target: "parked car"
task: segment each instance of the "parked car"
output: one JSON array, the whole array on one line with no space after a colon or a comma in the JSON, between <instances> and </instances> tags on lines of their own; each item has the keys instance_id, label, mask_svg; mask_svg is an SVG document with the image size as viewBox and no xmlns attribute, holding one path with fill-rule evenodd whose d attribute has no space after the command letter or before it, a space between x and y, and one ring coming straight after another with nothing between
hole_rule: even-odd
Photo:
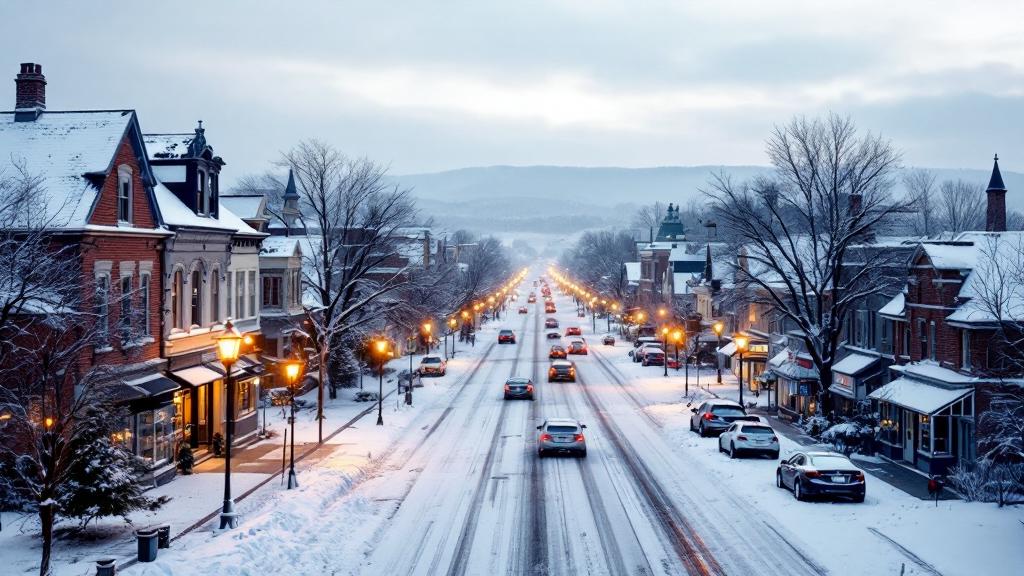
<instances>
[{"instance_id":1,"label":"parked car","mask_svg":"<svg viewBox=\"0 0 1024 576\"><path fill-rule=\"evenodd\" d=\"M528 398L533 401L533 385L532 381L524 377L514 377L507 380L504 387L504 400L515 398Z\"/></svg>"},{"instance_id":2,"label":"parked car","mask_svg":"<svg viewBox=\"0 0 1024 576\"><path fill-rule=\"evenodd\" d=\"M418 370L419 374L425 376L427 375L442 376L446 375L446 361L438 356L424 356L421 361Z\"/></svg>"},{"instance_id":3,"label":"parked car","mask_svg":"<svg viewBox=\"0 0 1024 576\"><path fill-rule=\"evenodd\" d=\"M536 296L535 296L531 294L528 298L528 303L535 303L536 301Z\"/></svg>"},{"instance_id":4,"label":"parked car","mask_svg":"<svg viewBox=\"0 0 1024 576\"><path fill-rule=\"evenodd\" d=\"M588 350L585 342L580 340L572 340L569 345L567 350L568 354L588 355Z\"/></svg>"},{"instance_id":5,"label":"parked car","mask_svg":"<svg viewBox=\"0 0 1024 576\"><path fill-rule=\"evenodd\" d=\"M545 323L545 328L558 328L559 326L557 319L553 318L546 318Z\"/></svg>"},{"instance_id":6,"label":"parked car","mask_svg":"<svg viewBox=\"0 0 1024 576\"><path fill-rule=\"evenodd\" d=\"M651 342L657 342L659 341L654 334L652 329L651 333L647 333L643 331L638 334L638 336L634 338L633 344L634 348L639 346L644 343Z\"/></svg>"},{"instance_id":7,"label":"parked car","mask_svg":"<svg viewBox=\"0 0 1024 576\"><path fill-rule=\"evenodd\" d=\"M409 384L411 380L413 387L422 387L423 385L421 376L418 370L411 373L406 369L402 369L397 376L397 382L400 388L403 392L409 389ZM272 405L280 405L275 402L279 399L274 395L274 390L283 390L287 395L288 389L286 388L268 390L268 393L272 394ZM287 400L291 397L289 396L280 404L287 404Z\"/></svg>"},{"instance_id":8,"label":"parked car","mask_svg":"<svg viewBox=\"0 0 1024 576\"><path fill-rule=\"evenodd\" d=\"M566 360L553 360L551 364L548 375L548 382L561 381L575 382L576 380L574 364L570 361Z\"/></svg>"},{"instance_id":9,"label":"parked car","mask_svg":"<svg viewBox=\"0 0 1024 576\"><path fill-rule=\"evenodd\" d=\"M556 308L553 303L554 302L547 302L545 306L545 312L548 313L555 313L557 312Z\"/></svg>"},{"instance_id":10,"label":"parked car","mask_svg":"<svg viewBox=\"0 0 1024 576\"><path fill-rule=\"evenodd\" d=\"M765 455L774 460L778 459L780 451L779 440L775 432L771 427L760 422L739 421L734 423L719 435L719 452L728 452L731 458L737 458L744 454Z\"/></svg>"},{"instance_id":11,"label":"parked car","mask_svg":"<svg viewBox=\"0 0 1024 576\"><path fill-rule=\"evenodd\" d=\"M661 349L661 344L658 342L645 342L638 347L634 350L629 352L629 354L633 359L633 361L638 363L643 360L643 355L646 349L650 348L655 349Z\"/></svg>"},{"instance_id":12,"label":"parked car","mask_svg":"<svg viewBox=\"0 0 1024 576\"><path fill-rule=\"evenodd\" d=\"M520 307L519 310L519 314L527 314L528 312L528 308L526 307Z\"/></svg>"},{"instance_id":13,"label":"parked car","mask_svg":"<svg viewBox=\"0 0 1024 576\"><path fill-rule=\"evenodd\" d=\"M858 468L844 455L833 452L799 452L781 461L776 473L776 483L778 487L792 490L796 499L801 501L816 496L827 496L849 498L859 503L864 501L866 493L866 479L863 471Z\"/></svg>"},{"instance_id":14,"label":"parked car","mask_svg":"<svg viewBox=\"0 0 1024 576\"><path fill-rule=\"evenodd\" d=\"M566 328L565 332L565 336L578 336L582 335L582 331L581 331L580 327L571 326Z\"/></svg>"},{"instance_id":15,"label":"parked car","mask_svg":"<svg viewBox=\"0 0 1024 576\"><path fill-rule=\"evenodd\" d=\"M560 345L553 345L550 350L549 355L549 359L555 359L559 358L564 359L567 357L567 352L566 348Z\"/></svg>"},{"instance_id":16,"label":"parked car","mask_svg":"<svg viewBox=\"0 0 1024 576\"><path fill-rule=\"evenodd\" d=\"M642 358L642 366L646 367L649 366L665 366L666 357L665 352L658 348L647 347L644 351Z\"/></svg>"},{"instance_id":17,"label":"parked car","mask_svg":"<svg viewBox=\"0 0 1024 576\"><path fill-rule=\"evenodd\" d=\"M690 409L693 413L690 420L690 430L697 432L703 437L723 432L735 421L753 421L758 423L759 419L755 416L748 416L742 406L734 401L721 399L711 399L702 403L696 408Z\"/></svg>"},{"instance_id":18,"label":"parked car","mask_svg":"<svg viewBox=\"0 0 1024 576\"><path fill-rule=\"evenodd\" d=\"M614 346L616 342L615 336L609 333L604 335L601 342L605 345L609 345Z\"/></svg>"},{"instance_id":19,"label":"parked car","mask_svg":"<svg viewBox=\"0 0 1024 576\"><path fill-rule=\"evenodd\" d=\"M566 418L549 418L541 425L536 427L540 432L538 443L538 456L542 458L554 453L575 455L579 457L586 457L587 452L585 439L583 431L586 427L577 420Z\"/></svg>"},{"instance_id":20,"label":"parked car","mask_svg":"<svg viewBox=\"0 0 1024 576\"><path fill-rule=\"evenodd\" d=\"M561 336L559 332L550 332L546 333L546 338L550 340L557 339L561 339Z\"/></svg>"},{"instance_id":21,"label":"parked car","mask_svg":"<svg viewBox=\"0 0 1024 576\"><path fill-rule=\"evenodd\" d=\"M516 343L516 337L513 331L508 329L504 329L499 332L498 339L499 344L507 343L514 344Z\"/></svg>"}]
</instances>

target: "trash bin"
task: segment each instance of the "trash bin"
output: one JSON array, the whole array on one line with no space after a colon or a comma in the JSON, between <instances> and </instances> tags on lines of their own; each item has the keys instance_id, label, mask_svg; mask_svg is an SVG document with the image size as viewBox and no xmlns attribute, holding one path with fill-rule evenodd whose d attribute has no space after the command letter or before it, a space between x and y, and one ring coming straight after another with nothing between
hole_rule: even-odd
<instances>
[{"instance_id":1,"label":"trash bin","mask_svg":"<svg viewBox=\"0 0 1024 576\"><path fill-rule=\"evenodd\" d=\"M168 549L170 542L170 524L166 524L157 527L158 537L158 549Z\"/></svg>"},{"instance_id":2,"label":"trash bin","mask_svg":"<svg viewBox=\"0 0 1024 576\"><path fill-rule=\"evenodd\" d=\"M96 560L96 576L116 576L116 559L112 558L104 558Z\"/></svg>"},{"instance_id":3,"label":"trash bin","mask_svg":"<svg viewBox=\"0 0 1024 576\"><path fill-rule=\"evenodd\" d=\"M158 531L155 529L148 529L146 530L140 530L136 532L138 547L138 562L152 562L156 560L158 551Z\"/></svg>"}]
</instances>

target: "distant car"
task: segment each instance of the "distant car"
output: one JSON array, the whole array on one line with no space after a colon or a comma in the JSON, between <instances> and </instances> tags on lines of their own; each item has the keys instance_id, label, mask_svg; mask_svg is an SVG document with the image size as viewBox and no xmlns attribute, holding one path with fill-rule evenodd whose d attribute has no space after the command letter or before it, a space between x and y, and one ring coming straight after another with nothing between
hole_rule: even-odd
<instances>
[{"instance_id":1,"label":"distant car","mask_svg":"<svg viewBox=\"0 0 1024 576\"><path fill-rule=\"evenodd\" d=\"M550 350L549 355L549 359L565 359L567 356L567 352L566 348L560 345L553 345Z\"/></svg>"},{"instance_id":2,"label":"distant car","mask_svg":"<svg viewBox=\"0 0 1024 576\"><path fill-rule=\"evenodd\" d=\"M554 302L547 302L545 306L545 312L548 313L555 313L557 312L556 308L553 303Z\"/></svg>"},{"instance_id":3,"label":"distant car","mask_svg":"<svg viewBox=\"0 0 1024 576\"><path fill-rule=\"evenodd\" d=\"M446 361L438 356L425 356L421 361L418 370L420 375L427 376L425 375L444 376L446 373Z\"/></svg>"},{"instance_id":4,"label":"distant car","mask_svg":"<svg viewBox=\"0 0 1024 576\"><path fill-rule=\"evenodd\" d=\"M533 391L534 387L532 381L527 378L521 377L514 377L507 380L504 387L504 400L515 398L528 398L533 401Z\"/></svg>"},{"instance_id":5,"label":"distant car","mask_svg":"<svg viewBox=\"0 0 1024 576\"><path fill-rule=\"evenodd\" d=\"M616 342L614 335L610 334L605 334L602 339L602 343L605 345L609 345L614 346Z\"/></svg>"},{"instance_id":6,"label":"distant car","mask_svg":"<svg viewBox=\"0 0 1024 576\"><path fill-rule=\"evenodd\" d=\"M548 382L561 381L576 382L575 368L573 363L567 360L553 360L551 364L548 375Z\"/></svg>"},{"instance_id":7,"label":"distant car","mask_svg":"<svg viewBox=\"0 0 1024 576\"><path fill-rule=\"evenodd\" d=\"M547 318L545 321L545 328L558 328L559 326L557 319L553 318Z\"/></svg>"},{"instance_id":8,"label":"distant car","mask_svg":"<svg viewBox=\"0 0 1024 576\"><path fill-rule=\"evenodd\" d=\"M651 348L657 349L661 350L661 344L658 342L647 342L642 344L634 350L628 353L633 359L633 361L637 363L642 362L644 353L646 349Z\"/></svg>"},{"instance_id":9,"label":"distant car","mask_svg":"<svg viewBox=\"0 0 1024 576\"><path fill-rule=\"evenodd\" d=\"M560 339L561 337L560 333L556 332L549 332L547 333L546 334L546 338L550 340L555 339Z\"/></svg>"},{"instance_id":10,"label":"distant car","mask_svg":"<svg viewBox=\"0 0 1024 576\"><path fill-rule=\"evenodd\" d=\"M863 471L858 468L844 455L833 452L799 452L781 461L776 473L776 483L778 487L792 490L796 499L802 501L815 496L825 496L849 498L858 503L864 502L866 492L866 480Z\"/></svg>"},{"instance_id":11,"label":"distant car","mask_svg":"<svg viewBox=\"0 0 1024 576\"><path fill-rule=\"evenodd\" d=\"M744 454L765 455L774 460L779 458L780 450L779 440L774 430L768 425L758 422L739 421L734 423L719 435L719 451L728 453L731 458L737 458Z\"/></svg>"},{"instance_id":12,"label":"distant car","mask_svg":"<svg viewBox=\"0 0 1024 576\"><path fill-rule=\"evenodd\" d=\"M528 303L535 303L536 301L536 296L535 296L531 294L528 298Z\"/></svg>"},{"instance_id":13,"label":"distant car","mask_svg":"<svg viewBox=\"0 0 1024 576\"><path fill-rule=\"evenodd\" d=\"M507 343L514 344L516 343L516 336L512 330L504 329L499 332L498 339L499 344Z\"/></svg>"},{"instance_id":14,"label":"distant car","mask_svg":"<svg viewBox=\"0 0 1024 576\"><path fill-rule=\"evenodd\" d=\"M519 314L527 314L528 312L528 308L526 307L520 307L519 310Z\"/></svg>"},{"instance_id":15,"label":"distant car","mask_svg":"<svg viewBox=\"0 0 1024 576\"><path fill-rule=\"evenodd\" d=\"M567 327L565 331L565 336L578 336L582 335L580 327Z\"/></svg>"},{"instance_id":16,"label":"distant car","mask_svg":"<svg viewBox=\"0 0 1024 576\"><path fill-rule=\"evenodd\" d=\"M643 367L652 366L664 366L666 361L666 355L660 348L646 348L644 351L641 362Z\"/></svg>"},{"instance_id":17,"label":"distant car","mask_svg":"<svg viewBox=\"0 0 1024 576\"><path fill-rule=\"evenodd\" d=\"M690 419L690 430L699 433L701 437L705 437L723 432L733 423L737 421L751 421L756 422L760 420L755 416L748 416L743 407L734 401L721 399L711 399L702 403L696 408L690 409L693 413Z\"/></svg>"},{"instance_id":18,"label":"distant car","mask_svg":"<svg viewBox=\"0 0 1024 576\"><path fill-rule=\"evenodd\" d=\"M588 350L585 342L578 340L571 341L567 350L567 354L588 355Z\"/></svg>"},{"instance_id":19,"label":"distant car","mask_svg":"<svg viewBox=\"0 0 1024 576\"><path fill-rule=\"evenodd\" d=\"M554 453L565 454L570 454L580 457L586 457L587 452L585 438L582 430L587 427L575 419L563 418L549 418L541 425L536 427L540 432L538 443L538 456L542 458Z\"/></svg>"}]
</instances>

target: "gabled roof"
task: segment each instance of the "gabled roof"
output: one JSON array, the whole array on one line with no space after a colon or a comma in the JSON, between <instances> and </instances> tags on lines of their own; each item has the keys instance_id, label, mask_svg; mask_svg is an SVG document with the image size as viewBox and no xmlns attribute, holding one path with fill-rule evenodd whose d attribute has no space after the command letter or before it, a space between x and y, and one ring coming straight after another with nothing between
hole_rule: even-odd
<instances>
[{"instance_id":1,"label":"gabled roof","mask_svg":"<svg viewBox=\"0 0 1024 576\"><path fill-rule=\"evenodd\" d=\"M258 238L266 237L266 233L258 232L240 219L222 204L219 209L219 218L200 216L196 214L190 209L172 192L161 183L157 182L153 189L161 221L164 225L174 228L196 228L216 230Z\"/></svg>"},{"instance_id":2,"label":"gabled roof","mask_svg":"<svg viewBox=\"0 0 1024 576\"><path fill-rule=\"evenodd\" d=\"M1019 322L1024 320L1024 285L1017 274L1024 266L1024 232L966 232L957 236L957 240L972 243L971 260L968 274L961 287L958 296L963 303L958 309L947 317L947 321L965 324L993 324L999 320Z\"/></svg>"},{"instance_id":3,"label":"gabled roof","mask_svg":"<svg viewBox=\"0 0 1024 576\"><path fill-rule=\"evenodd\" d=\"M267 238L262 242L261 257L302 257L301 243L297 237L276 236L272 236Z\"/></svg>"},{"instance_id":4,"label":"gabled roof","mask_svg":"<svg viewBox=\"0 0 1024 576\"><path fill-rule=\"evenodd\" d=\"M15 174L18 166L23 166L31 175L40 177L42 190L40 197L46 218L51 228L76 229L86 227L98 197L102 180L111 172L121 142L127 135L136 147L136 153L142 155L144 150L135 112L130 110L99 111L43 112L33 121L15 122L14 112L0 112L0 169L7 177ZM152 184L152 177L145 157L139 159L143 183Z\"/></svg>"},{"instance_id":5,"label":"gabled roof","mask_svg":"<svg viewBox=\"0 0 1024 576\"><path fill-rule=\"evenodd\" d=\"M233 195L229 196L223 195L219 195L219 202L221 207L227 206L233 213L241 218L252 220L261 219L268 219L263 211L265 206L266 196L258 194L256 195Z\"/></svg>"}]
</instances>

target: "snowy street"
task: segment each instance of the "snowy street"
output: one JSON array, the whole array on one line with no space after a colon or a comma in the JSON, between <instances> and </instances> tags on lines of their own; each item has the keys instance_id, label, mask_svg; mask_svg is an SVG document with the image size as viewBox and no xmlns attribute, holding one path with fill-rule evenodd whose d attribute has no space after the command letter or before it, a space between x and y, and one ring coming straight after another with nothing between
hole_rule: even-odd
<instances>
[{"instance_id":1,"label":"snowy street","mask_svg":"<svg viewBox=\"0 0 1024 576\"><path fill-rule=\"evenodd\" d=\"M446 377L426 380L413 409L384 400L385 427L374 426L375 410L330 440L331 452L321 461L299 466L300 489L288 492L275 479L238 504L243 516L238 530L218 531L215 520L179 539L152 564L138 564L122 572L128 574L524 574L778 574L782 566L788 574L901 574L1014 574L1024 562L1019 543L1021 510L952 501L935 507L869 477L866 503L799 502L773 484L776 461L757 459L734 461L716 451L717 441L689 433L682 375L631 363L626 343L604 347L567 297L555 296L561 328L580 325L591 349L588 356L571 356L578 369L577 383L546 383L548 341L543 336L543 308L530 305L529 315L510 314L478 331L476 348L461 345ZM586 424L587 458L536 458L536 426L551 416L573 417ZM537 400L502 400L502 383L513 375L532 378ZM172 481L170 487L210 478L210 510L191 510L195 520L216 507L220 474L201 474ZM516 345L496 345L497 328L512 328L519 338ZM315 437L315 426L307 422L299 438ZM798 445L783 437L783 458ZM59 570L60 574L86 574L81 563L76 570ZM178 501L168 505L184 517Z\"/></svg>"}]
</instances>

